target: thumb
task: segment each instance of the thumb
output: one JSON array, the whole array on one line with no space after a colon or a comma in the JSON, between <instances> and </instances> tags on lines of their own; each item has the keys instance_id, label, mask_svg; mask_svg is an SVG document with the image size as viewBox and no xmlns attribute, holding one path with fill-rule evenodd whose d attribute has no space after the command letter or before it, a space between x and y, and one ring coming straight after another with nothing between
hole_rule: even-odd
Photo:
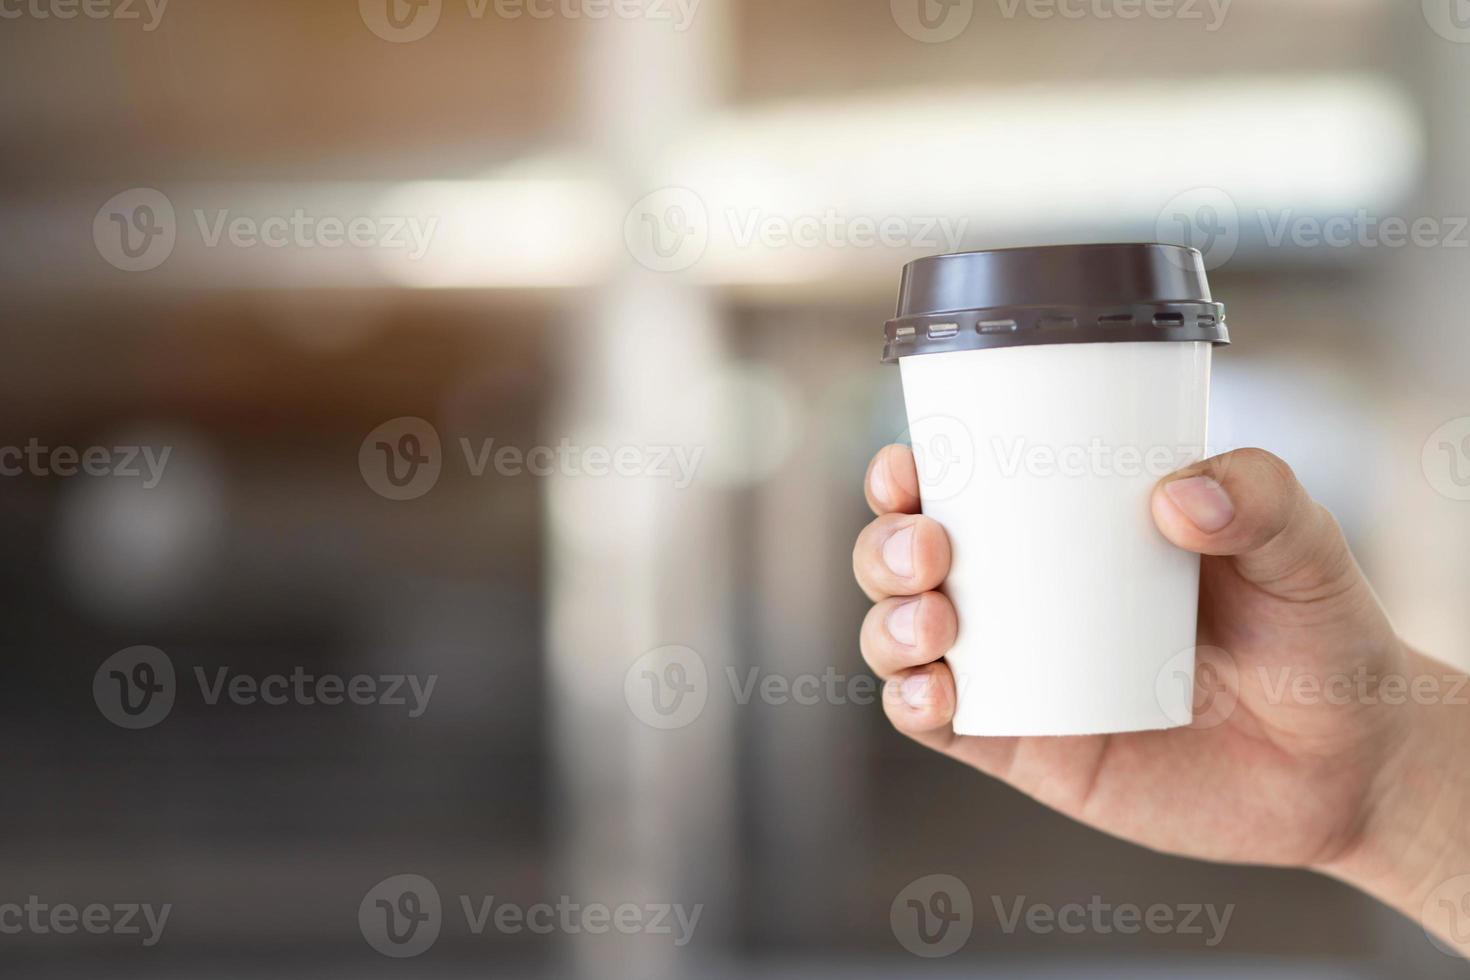
<instances>
[{"instance_id":1,"label":"thumb","mask_svg":"<svg viewBox=\"0 0 1470 980\"><path fill-rule=\"evenodd\" d=\"M1294 601L1308 601L1336 595L1361 582L1361 575L1334 517L1304 491L1290 467L1276 456L1259 449L1243 449L1205 460L1165 478L1153 491L1151 505L1154 521L1166 538L1180 548L1205 555L1232 556L1239 575L1273 596Z\"/></svg>"}]
</instances>

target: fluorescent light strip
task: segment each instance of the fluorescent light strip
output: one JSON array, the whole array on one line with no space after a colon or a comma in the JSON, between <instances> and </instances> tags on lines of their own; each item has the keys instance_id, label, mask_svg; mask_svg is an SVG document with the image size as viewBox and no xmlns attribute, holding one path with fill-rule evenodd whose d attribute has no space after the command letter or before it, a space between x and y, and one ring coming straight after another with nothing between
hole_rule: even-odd
<instances>
[{"instance_id":1,"label":"fluorescent light strip","mask_svg":"<svg viewBox=\"0 0 1470 980\"><path fill-rule=\"evenodd\" d=\"M669 155L658 183L692 190L705 210L709 246L686 271L692 279L723 284L831 282L860 278L907 255L944 250L953 236L937 225L910 249L853 245L853 223L900 219L920 239L925 221L963 223L994 242L1035 236L1051 229L1149 229L1169 199L1196 187L1220 187L1242 209L1326 214L1387 208L1411 189L1421 167L1424 140L1413 105L1391 81L1373 76L1336 75L1080 86L925 90L846 100L819 100L732 111L689 134ZM382 203L384 212L440 215L443 224L430 252L413 264L397 258L383 270L403 285L420 287L575 286L596 281L629 260L622 236L626 205L618 206L609 187L590 177L527 178L522 165L513 178L403 184ZM800 220L808 229L835 216L838 233L819 232L815 244L782 243L759 234L760 221L788 231Z\"/></svg>"}]
</instances>

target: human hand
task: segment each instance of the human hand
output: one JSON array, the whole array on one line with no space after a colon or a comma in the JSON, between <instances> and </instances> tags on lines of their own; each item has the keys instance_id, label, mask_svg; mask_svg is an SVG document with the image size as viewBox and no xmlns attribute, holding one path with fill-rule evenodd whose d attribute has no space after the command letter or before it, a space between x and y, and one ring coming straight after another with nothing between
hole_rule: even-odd
<instances>
[{"instance_id":1,"label":"human hand","mask_svg":"<svg viewBox=\"0 0 1470 980\"><path fill-rule=\"evenodd\" d=\"M956 682L942 658L956 636L956 611L940 588L949 570L949 541L939 524L919 514L918 479L910 449L891 445L875 455L864 482L867 500L878 517L860 533L853 555L856 579L874 603L860 631L863 656L885 685L884 709L895 728L921 743L1002 780L1083 823L1160 851L1212 860L1306 867L1336 875L1417 917L1436 885L1470 869L1470 833L1464 829L1470 782L1452 748L1467 744L1470 711L1383 694L1386 680L1409 686L1428 677L1446 695L1448 669L1411 650L1397 637L1331 515L1306 494L1287 465L1264 451L1246 449L1210 459L1164 479L1150 501L1155 524L1171 543L1202 555L1196 701L1212 697L1212 707L1187 728L1097 736L994 738L956 735L951 730ZM1425 925L1464 951L1470 948L1447 920L1424 907Z\"/></svg>"}]
</instances>

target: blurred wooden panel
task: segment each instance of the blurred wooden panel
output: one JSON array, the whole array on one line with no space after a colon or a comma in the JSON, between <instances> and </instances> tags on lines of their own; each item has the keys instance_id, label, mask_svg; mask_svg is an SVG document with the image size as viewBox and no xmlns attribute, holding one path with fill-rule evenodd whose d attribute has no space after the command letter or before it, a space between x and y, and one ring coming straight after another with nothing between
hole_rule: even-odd
<instances>
[{"instance_id":1,"label":"blurred wooden panel","mask_svg":"<svg viewBox=\"0 0 1470 980\"><path fill-rule=\"evenodd\" d=\"M0 129L9 136L0 164L3 176L38 181L96 176L158 182L174 177L253 178L329 174L336 179L433 175L471 175L530 146L559 143L570 135L577 81L576 59L581 33L594 23L497 17L493 0L476 20L463 0L445 0L439 23L427 36L411 43L389 43L370 32L355 2L306 4L283 0L170 2L152 32L143 21L37 19L33 15L4 21L0 42Z\"/></svg>"}]
</instances>

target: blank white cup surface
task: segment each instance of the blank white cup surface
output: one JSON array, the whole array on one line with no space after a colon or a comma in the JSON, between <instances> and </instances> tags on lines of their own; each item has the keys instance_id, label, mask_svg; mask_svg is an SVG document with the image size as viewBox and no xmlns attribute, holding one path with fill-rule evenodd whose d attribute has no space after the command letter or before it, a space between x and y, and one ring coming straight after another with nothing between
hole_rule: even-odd
<instances>
[{"instance_id":1,"label":"blank white cup surface","mask_svg":"<svg viewBox=\"0 0 1470 980\"><path fill-rule=\"evenodd\" d=\"M911 355L899 360L924 513L946 528L952 551L952 568L943 588L956 607L959 636L946 657L956 679L958 706L952 726L957 734L1003 736L1100 734L1179 727L1191 722L1199 557L1170 545L1151 521L1150 494L1160 477L1205 455L1211 345L1202 341L1050 344Z\"/></svg>"}]
</instances>

